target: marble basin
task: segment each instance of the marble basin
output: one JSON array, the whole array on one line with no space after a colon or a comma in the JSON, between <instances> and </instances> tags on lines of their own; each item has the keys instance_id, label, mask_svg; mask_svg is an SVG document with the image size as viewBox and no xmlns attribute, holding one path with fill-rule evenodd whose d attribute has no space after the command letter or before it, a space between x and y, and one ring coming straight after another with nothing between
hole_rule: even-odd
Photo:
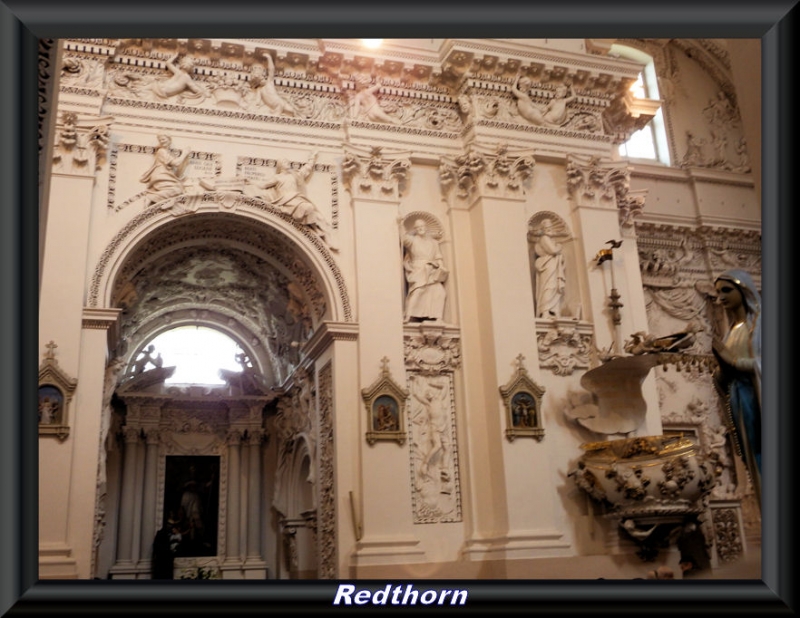
<instances>
[{"instance_id":1,"label":"marble basin","mask_svg":"<svg viewBox=\"0 0 800 618\"><path fill-rule=\"evenodd\" d=\"M645 436L581 444L584 453L578 461L577 468L570 473L577 485L593 499L609 509L610 513L622 518L661 515L672 515L696 513L702 510L702 499L715 485L714 465L709 463L690 439L672 436Z\"/></svg>"}]
</instances>

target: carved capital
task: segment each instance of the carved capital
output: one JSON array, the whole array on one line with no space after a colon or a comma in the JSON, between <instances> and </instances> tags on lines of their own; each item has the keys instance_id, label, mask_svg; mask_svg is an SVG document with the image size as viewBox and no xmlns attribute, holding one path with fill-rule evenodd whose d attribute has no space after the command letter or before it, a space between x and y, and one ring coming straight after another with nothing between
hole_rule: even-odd
<instances>
[{"instance_id":1,"label":"carved capital","mask_svg":"<svg viewBox=\"0 0 800 618\"><path fill-rule=\"evenodd\" d=\"M229 447L239 447L241 444L243 435L241 431L237 429L233 429L228 432L225 437L226 443Z\"/></svg>"},{"instance_id":2,"label":"carved capital","mask_svg":"<svg viewBox=\"0 0 800 618\"><path fill-rule=\"evenodd\" d=\"M113 119L109 117L99 118L80 118L75 112L63 112L57 125L53 158L54 171L77 176L92 177L96 171L101 168L106 159L110 137L109 126Z\"/></svg>"},{"instance_id":3,"label":"carved capital","mask_svg":"<svg viewBox=\"0 0 800 618\"><path fill-rule=\"evenodd\" d=\"M439 168L440 185L445 196L454 190L457 198L467 199L475 194L505 197L522 197L524 193L524 184L532 175L535 163L532 151L510 151L504 143L489 149L472 143L466 153L454 159L442 157Z\"/></svg>"},{"instance_id":4,"label":"carved capital","mask_svg":"<svg viewBox=\"0 0 800 618\"><path fill-rule=\"evenodd\" d=\"M148 429L145 434L145 441L148 446L153 446L158 445L161 441L161 437L160 432L157 428L153 427Z\"/></svg>"},{"instance_id":5,"label":"carved capital","mask_svg":"<svg viewBox=\"0 0 800 618\"><path fill-rule=\"evenodd\" d=\"M379 146L375 146L370 149L358 148L345 144L345 156L342 166L342 173L346 187L353 197L387 200L397 200L404 192L411 164L408 153L399 151L391 152L385 151Z\"/></svg>"},{"instance_id":6,"label":"carved capital","mask_svg":"<svg viewBox=\"0 0 800 618\"><path fill-rule=\"evenodd\" d=\"M604 205L611 207L619 206L619 202L627 196L630 188L630 170L626 162L605 161L596 156L568 155L567 160L567 188L572 197L579 206L600 206Z\"/></svg>"},{"instance_id":7,"label":"carved capital","mask_svg":"<svg viewBox=\"0 0 800 618\"><path fill-rule=\"evenodd\" d=\"M254 430L250 429L247 433L246 439L246 443L251 446L260 446L265 439L265 433L261 430Z\"/></svg>"},{"instance_id":8,"label":"carved capital","mask_svg":"<svg viewBox=\"0 0 800 618\"><path fill-rule=\"evenodd\" d=\"M619 195L617 201L619 218L621 227L632 227L634 224L634 218L639 216L643 212L648 190L644 190L630 191L623 195Z\"/></svg>"},{"instance_id":9,"label":"carved capital","mask_svg":"<svg viewBox=\"0 0 800 618\"><path fill-rule=\"evenodd\" d=\"M139 442L142 436L142 432L141 428L132 426L125 426L122 430L122 435L123 439L126 444L134 444Z\"/></svg>"}]
</instances>

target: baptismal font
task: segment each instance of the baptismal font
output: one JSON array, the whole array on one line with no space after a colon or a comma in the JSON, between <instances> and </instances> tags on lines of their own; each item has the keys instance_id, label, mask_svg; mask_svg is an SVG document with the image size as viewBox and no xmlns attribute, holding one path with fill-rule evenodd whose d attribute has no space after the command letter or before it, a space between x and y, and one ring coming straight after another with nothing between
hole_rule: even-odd
<instances>
[{"instance_id":1,"label":"baptismal font","mask_svg":"<svg viewBox=\"0 0 800 618\"><path fill-rule=\"evenodd\" d=\"M675 543L686 533L695 529L697 520L704 512L707 499L716 483L716 466L693 441L682 435L650 435L582 443L583 454L569 474L580 488L599 506L604 518L617 522L621 534L637 543L639 557L647 561L654 560L661 549ZM581 385L592 394L593 401L574 407L568 414L577 422L593 432L606 436L633 435L644 422L647 406L640 387L653 367L673 365L680 371L713 371L714 357L690 354L685 351L694 343L696 329L691 325L686 331L665 337L656 337L637 332L624 345L625 356L607 355L599 365L582 376Z\"/></svg>"}]
</instances>

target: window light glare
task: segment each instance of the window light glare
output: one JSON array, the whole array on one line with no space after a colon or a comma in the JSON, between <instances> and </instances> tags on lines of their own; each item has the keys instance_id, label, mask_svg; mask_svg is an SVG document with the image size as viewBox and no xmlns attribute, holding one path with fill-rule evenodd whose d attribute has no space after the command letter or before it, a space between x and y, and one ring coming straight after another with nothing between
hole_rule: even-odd
<instances>
[{"instance_id":1,"label":"window light glare","mask_svg":"<svg viewBox=\"0 0 800 618\"><path fill-rule=\"evenodd\" d=\"M640 73L636 81L631 84L629 90L635 98L640 99L646 99L647 97L642 73Z\"/></svg>"},{"instance_id":2,"label":"window light glare","mask_svg":"<svg viewBox=\"0 0 800 618\"><path fill-rule=\"evenodd\" d=\"M370 49L375 49L381 46L383 39L361 39L363 45Z\"/></svg>"},{"instance_id":3,"label":"window light glare","mask_svg":"<svg viewBox=\"0 0 800 618\"><path fill-rule=\"evenodd\" d=\"M164 382L170 384L193 384L220 385L224 384L218 373L220 368L235 371L241 371L242 367L236 360L236 355L242 351L239 345L228 336L211 328L190 326L176 328L161 334L152 341L156 352L162 355L164 367L176 366L176 372Z\"/></svg>"}]
</instances>

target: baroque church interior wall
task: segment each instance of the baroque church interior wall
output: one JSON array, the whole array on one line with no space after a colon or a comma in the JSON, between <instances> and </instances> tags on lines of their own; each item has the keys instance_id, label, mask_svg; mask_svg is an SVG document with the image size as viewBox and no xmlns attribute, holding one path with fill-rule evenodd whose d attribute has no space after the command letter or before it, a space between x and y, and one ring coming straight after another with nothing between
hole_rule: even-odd
<instances>
[{"instance_id":1,"label":"baroque church interior wall","mask_svg":"<svg viewBox=\"0 0 800 618\"><path fill-rule=\"evenodd\" d=\"M751 547L759 542L745 473L726 439L710 373L660 366L641 377L643 407L637 426L623 432L597 431L579 420L593 399L581 378L638 332L663 337L700 324L695 352L710 355L714 277L730 267L744 268L760 282L760 209L725 41L620 40L653 56L672 164L619 157L616 146L653 116L656 106L626 94L643 65L611 56L605 40L451 40L391 42L377 52L363 51L355 40L249 40L96 39L62 41L54 147L44 155L49 168L40 317L40 347L54 341L64 379L78 379L68 436L40 439L40 577L149 577L149 536L162 524L165 456L213 453L221 462L218 545L241 553L217 556L220 577L380 577L389 572L421 577L609 577L610 559L624 578L639 574L641 544L573 478L586 444L614 438L688 432L719 469L719 484L704 500L704 532L717 566L722 545L732 561L746 552L743 539L722 541L713 526L714 501L741 520ZM181 324L212 325L240 341L256 377L217 396L224 414L203 429L202 391L172 389L130 368L152 336ZM376 383L398 407L405 429L378 430L366 391ZM513 421L519 396L540 391L535 421ZM666 545L657 560L677 564L675 545ZM151 417L131 410L153 399ZM130 523L124 517L126 503L138 509ZM608 261L597 258L619 240Z\"/></svg>"}]
</instances>

